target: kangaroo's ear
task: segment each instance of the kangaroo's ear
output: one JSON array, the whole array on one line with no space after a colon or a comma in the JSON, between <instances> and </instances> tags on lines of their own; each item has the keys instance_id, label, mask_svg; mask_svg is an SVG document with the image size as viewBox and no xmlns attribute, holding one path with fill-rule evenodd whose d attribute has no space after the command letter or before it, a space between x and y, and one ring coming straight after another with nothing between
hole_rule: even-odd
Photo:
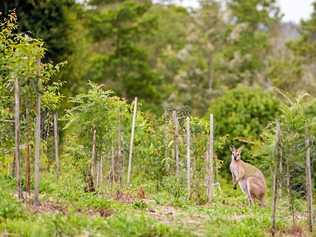
<instances>
[{"instance_id":1,"label":"kangaroo's ear","mask_svg":"<svg viewBox=\"0 0 316 237\"><path fill-rule=\"evenodd\" d=\"M238 148L238 151L241 152L243 150L244 146L243 144L242 146Z\"/></svg>"},{"instance_id":2,"label":"kangaroo's ear","mask_svg":"<svg viewBox=\"0 0 316 237\"><path fill-rule=\"evenodd\" d=\"M232 152L236 150L237 149L233 146L230 146L230 151Z\"/></svg>"}]
</instances>

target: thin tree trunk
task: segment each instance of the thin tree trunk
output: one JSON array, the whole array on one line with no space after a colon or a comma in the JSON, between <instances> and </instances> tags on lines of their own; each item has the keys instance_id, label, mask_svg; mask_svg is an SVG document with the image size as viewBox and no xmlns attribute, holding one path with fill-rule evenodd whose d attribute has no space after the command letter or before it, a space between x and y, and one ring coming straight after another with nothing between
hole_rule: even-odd
<instances>
[{"instance_id":1,"label":"thin tree trunk","mask_svg":"<svg viewBox=\"0 0 316 237\"><path fill-rule=\"evenodd\" d=\"M279 177L280 179L278 184L279 186L279 195L281 199L282 196L282 189L285 182L283 175L283 153L281 148L280 146L279 151ZM280 145L281 147L281 142L280 141Z\"/></svg>"},{"instance_id":2,"label":"thin tree trunk","mask_svg":"<svg viewBox=\"0 0 316 237\"><path fill-rule=\"evenodd\" d=\"M290 179L289 168L289 164L288 160L285 160L286 170L286 191L287 189L288 200L290 200L291 191L290 184Z\"/></svg>"},{"instance_id":3,"label":"thin tree trunk","mask_svg":"<svg viewBox=\"0 0 316 237\"><path fill-rule=\"evenodd\" d=\"M35 205L39 205L39 196L40 176L40 163L41 135L41 95L37 88L36 97L36 117L35 136L35 149L34 154L35 152L35 156L34 169L35 167L34 174L34 203Z\"/></svg>"},{"instance_id":4,"label":"thin tree trunk","mask_svg":"<svg viewBox=\"0 0 316 237\"><path fill-rule=\"evenodd\" d=\"M307 127L305 130L305 142L306 150L305 159L306 165L305 169L306 173L306 195L308 214L308 221L309 231L312 232L313 230L313 224L312 197L312 187L311 168L311 156L310 158L311 153L310 142L310 138L307 131Z\"/></svg>"},{"instance_id":5,"label":"thin tree trunk","mask_svg":"<svg viewBox=\"0 0 316 237\"><path fill-rule=\"evenodd\" d=\"M101 154L99 169L99 186L101 187L103 183L103 157Z\"/></svg>"},{"instance_id":6,"label":"thin tree trunk","mask_svg":"<svg viewBox=\"0 0 316 237\"><path fill-rule=\"evenodd\" d=\"M296 226L295 208L294 205L294 199L291 188L290 186L288 187L289 191L289 198L290 210L292 217L292 225L295 226ZM290 181L289 179L289 183L290 185Z\"/></svg>"},{"instance_id":7,"label":"thin tree trunk","mask_svg":"<svg viewBox=\"0 0 316 237\"><path fill-rule=\"evenodd\" d=\"M117 160L113 163L115 164L114 169L118 180L119 182L121 186L124 172L124 161L122 151L122 140L121 121L121 110L119 109L118 115L118 119L117 136L117 153L116 158Z\"/></svg>"},{"instance_id":8,"label":"thin tree trunk","mask_svg":"<svg viewBox=\"0 0 316 237\"><path fill-rule=\"evenodd\" d=\"M31 190L30 186L31 182L31 173L30 156L30 145L28 142L26 145L26 149L25 153L26 151L25 160L25 173L26 187L26 191L29 196L30 196Z\"/></svg>"},{"instance_id":9,"label":"thin tree trunk","mask_svg":"<svg viewBox=\"0 0 316 237\"><path fill-rule=\"evenodd\" d=\"M18 79L16 76L15 81L15 171L17 187L17 191L19 199L23 198L22 197L21 177L20 176L20 88Z\"/></svg>"},{"instance_id":10,"label":"thin tree trunk","mask_svg":"<svg viewBox=\"0 0 316 237\"><path fill-rule=\"evenodd\" d=\"M31 167L30 158L31 154L30 145L29 141L31 140L31 134L30 136L31 126L29 116L29 110L30 109L26 108L26 118L28 130L27 133L27 139L25 161L25 174L26 188L26 192L30 198L31 192Z\"/></svg>"},{"instance_id":11,"label":"thin tree trunk","mask_svg":"<svg viewBox=\"0 0 316 237\"><path fill-rule=\"evenodd\" d=\"M130 141L129 158L128 169L127 180L127 184L129 185L131 181L131 177L132 163L133 147L134 143L134 139L135 127L137 111L137 96L134 101L134 106L132 122L131 135Z\"/></svg>"},{"instance_id":12,"label":"thin tree trunk","mask_svg":"<svg viewBox=\"0 0 316 237\"><path fill-rule=\"evenodd\" d=\"M114 147L112 143L111 150L111 175L110 177L111 185L113 185L115 181L116 172L115 171L115 156Z\"/></svg>"},{"instance_id":13,"label":"thin tree trunk","mask_svg":"<svg viewBox=\"0 0 316 237\"><path fill-rule=\"evenodd\" d=\"M273 194L272 201L272 236L275 236L276 230L276 217L277 199L278 179L278 175L279 155L281 138L281 134L280 125L279 121L277 121L276 126L276 134L275 141L276 139L275 146L275 164L273 178L273 191L272 196Z\"/></svg>"},{"instance_id":14,"label":"thin tree trunk","mask_svg":"<svg viewBox=\"0 0 316 237\"><path fill-rule=\"evenodd\" d=\"M96 157L96 128L93 128L92 146L91 159L91 172L94 183L96 183L97 170Z\"/></svg>"},{"instance_id":15,"label":"thin tree trunk","mask_svg":"<svg viewBox=\"0 0 316 237\"><path fill-rule=\"evenodd\" d=\"M174 110L172 114L174 125L174 153L176 165L176 177L179 178L180 167L179 160L179 125L177 116L177 112Z\"/></svg>"},{"instance_id":16,"label":"thin tree trunk","mask_svg":"<svg viewBox=\"0 0 316 237\"><path fill-rule=\"evenodd\" d=\"M191 144L191 140L190 123L190 119L188 116L186 119L186 143L187 167L187 185L188 199L190 198L191 192L191 149L190 151Z\"/></svg>"},{"instance_id":17,"label":"thin tree trunk","mask_svg":"<svg viewBox=\"0 0 316 237\"><path fill-rule=\"evenodd\" d=\"M291 184L290 169L290 165L288 160L286 160L286 170L287 176L286 174L287 189L288 199L289 207L292 217L292 225L295 226L296 224L295 214L294 203L294 198L292 193Z\"/></svg>"},{"instance_id":18,"label":"thin tree trunk","mask_svg":"<svg viewBox=\"0 0 316 237\"><path fill-rule=\"evenodd\" d=\"M213 196L214 173L213 166L214 150L213 152L214 146L214 121L213 114L210 114L209 123L209 130L210 128L209 135L209 141L208 143L209 145L207 153L207 164L208 178L207 185L208 183L207 192L208 202L212 202Z\"/></svg>"},{"instance_id":19,"label":"thin tree trunk","mask_svg":"<svg viewBox=\"0 0 316 237\"><path fill-rule=\"evenodd\" d=\"M165 111L164 114L164 123L163 128L164 136L163 140L164 148L164 156L165 162L168 158L168 128L167 111Z\"/></svg>"},{"instance_id":20,"label":"thin tree trunk","mask_svg":"<svg viewBox=\"0 0 316 237\"><path fill-rule=\"evenodd\" d=\"M60 167L59 150L59 142L58 125L58 114L56 111L53 116L54 118L54 143L55 157L56 175L58 181L60 174Z\"/></svg>"},{"instance_id":21,"label":"thin tree trunk","mask_svg":"<svg viewBox=\"0 0 316 237\"><path fill-rule=\"evenodd\" d=\"M100 182L100 160L97 160L96 163L96 187L99 187L100 183L99 180Z\"/></svg>"}]
</instances>

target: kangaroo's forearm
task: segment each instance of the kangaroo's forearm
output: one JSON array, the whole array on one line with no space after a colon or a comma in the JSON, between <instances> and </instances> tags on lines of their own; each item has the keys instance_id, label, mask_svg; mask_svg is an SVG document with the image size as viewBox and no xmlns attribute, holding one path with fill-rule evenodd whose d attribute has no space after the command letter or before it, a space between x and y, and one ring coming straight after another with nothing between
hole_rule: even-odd
<instances>
[{"instance_id":1,"label":"kangaroo's forearm","mask_svg":"<svg viewBox=\"0 0 316 237\"><path fill-rule=\"evenodd\" d=\"M237 185L243 178L243 176L236 178L235 179L234 185Z\"/></svg>"},{"instance_id":2,"label":"kangaroo's forearm","mask_svg":"<svg viewBox=\"0 0 316 237\"><path fill-rule=\"evenodd\" d=\"M232 173L232 181L233 185L235 185L236 179L235 175Z\"/></svg>"}]
</instances>

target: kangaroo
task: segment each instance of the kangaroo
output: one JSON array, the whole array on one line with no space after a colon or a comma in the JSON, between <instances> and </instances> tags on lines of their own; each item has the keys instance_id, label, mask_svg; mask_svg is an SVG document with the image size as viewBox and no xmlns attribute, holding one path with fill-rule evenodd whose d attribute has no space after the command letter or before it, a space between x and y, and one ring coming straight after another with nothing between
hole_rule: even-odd
<instances>
[{"instance_id":1,"label":"kangaroo","mask_svg":"<svg viewBox=\"0 0 316 237\"><path fill-rule=\"evenodd\" d=\"M232 174L233 184L235 190L238 183L242 191L246 194L248 199L249 205L252 205L257 199L260 203L260 206L264 207L264 198L266 190L266 185L264 176L260 170L254 166L241 160L241 154L242 146L238 149L234 148L231 149L232 153L232 159L230 165L230 170Z\"/></svg>"}]
</instances>

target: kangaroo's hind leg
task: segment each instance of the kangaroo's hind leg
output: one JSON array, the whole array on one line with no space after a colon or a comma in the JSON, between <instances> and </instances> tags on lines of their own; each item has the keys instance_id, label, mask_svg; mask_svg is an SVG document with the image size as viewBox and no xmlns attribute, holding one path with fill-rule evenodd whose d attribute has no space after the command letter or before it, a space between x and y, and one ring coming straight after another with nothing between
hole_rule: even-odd
<instances>
[{"instance_id":1,"label":"kangaroo's hind leg","mask_svg":"<svg viewBox=\"0 0 316 237\"><path fill-rule=\"evenodd\" d=\"M249 178L248 179L249 189L250 193L253 198L253 200L258 200L261 207L265 206L264 205L264 199L265 191L264 193L265 187L263 182L259 179L255 177L251 177Z\"/></svg>"}]
</instances>

